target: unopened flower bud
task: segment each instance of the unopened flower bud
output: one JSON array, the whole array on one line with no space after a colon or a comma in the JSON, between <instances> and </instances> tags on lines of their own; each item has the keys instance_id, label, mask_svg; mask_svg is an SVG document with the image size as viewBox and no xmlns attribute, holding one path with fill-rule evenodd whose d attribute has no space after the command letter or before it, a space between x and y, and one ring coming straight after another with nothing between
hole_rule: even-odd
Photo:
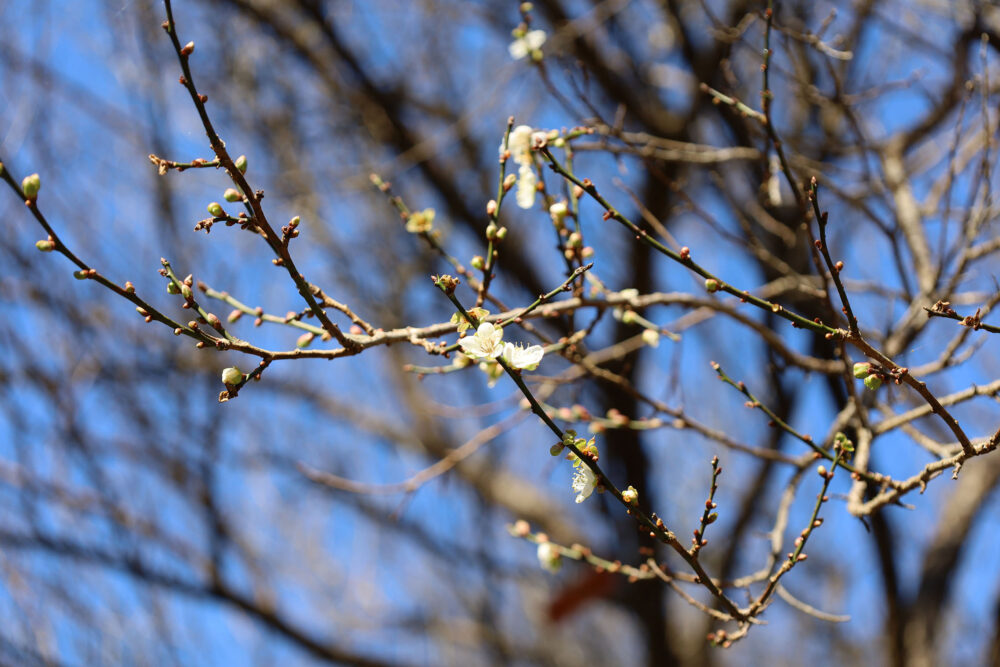
<instances>
[{"instance_id":1,"label":"unopened flower bud","mask_svg":"<svg viewBox=\"0 0 1000 667\"><path fill-rule=\"evenodd\" d=\"M625 324L635 324L637 314L635 312L630 310L627 310L622 313L621 317L621 321Z\"/></svg>"},{"instance_id":2,"label":"unopened flower bud","mask_svg":"<svg viewBox=\"0 0 1000 667\"><path fill-rule=\"evenodd\" d=\"M711 293L714 293L720 290L721 286L718 280L714 279L707 279L705 282L705 290Z\"/></svg>"},{"instance_id":3,"label":"unopened flower bud","mask_svg":"<svg viewBox=\"0 0 1000 667\"><path fill-rule=\"evenodd\" d=\"M641 336L644 343L649 346L653 347L657 347L659 344L659 340L660 336L658 332L652 329L647 329L642 332Z\"/></svg>"},{"instance_id":4,"label":"unopened flower bud","mask_svg":"<svg viewBox=\"0 0 1000 667\"><path fill-rule=\"evenodd\" d=\"M491 199L487 204L486 209L487 215L492 217L496 213L497 207L497 202Z\"/></svg>"},{"instance_id":5,"label":"unopened flower bud","mask_svg":"<svg viewBox=\"0 0 1000 667\"><path fill-rule=\"evenodd\" d=\"M877 390L881 386L882 382L881 378L877 375L870 375L864 378L864 384L869 390L873 391Z\"/></svg>"},{"instance_id":6,"label":"unopened flower bud","mask_svg":"<svg viewBox=\"0 0 1000 667\"><path fill-rule=\"evenodd\" d=\"M513 174L508 174L505 178L503 182L503 189L505 192L510 190L516 181L516 176Z\"/></svg>"},{"instance_id":7,"label":"unopened flower bud","mask_svg":"<svg viewBox=\"0 0 1000 667\"><path fill-rule=\"evenodd\" d=\"M483 257L479 255L475 255L471 260L470 264L471 262L472 267L478 270L483 270L485 266L485 261Z\"/></svg>"},{"instance_id":8,"label":"unopened flower bud","mask_svg":"<svg viewBox=\"0 0 1000 667\"><path fill-rule=\"evenodd\" d=\"M245 174L248 166L247 159L245 155L241 155L236 159L234 163L236 167L241 173Z\"/></svg>"},{"instance_id":9,"label":"unopened flower bud","mask_svg":"<svg viewBox=\"0 0 1000 667\"><path fill-rule=\"evenodd\" d=\"M638 491L631 485L622 492L622 499L628 504L633 506L637 505L638 501Z\"/></svg>"},{"instance_id":10,"label":"unopened flower bud","mask_svg":"<svg viewBox=\"0 0 1000 667\"><path fill-rule=\"evenodd\" d=\"M561 566L561 556L557 549L553 546L551 542L545 541L538 544L537 553L537 557L542 568L552 573L557 572Z\"/></svg>"},{"instance_id":11,"label":"unopened flower bud","mask_svg":"<svg viewBox=\"0 0 1000 667\"><path fill-rule=\"evenodd\" d=\"M237 367L228 367L222 371L221 379L226 386L239 385L243 380L243 372Z\"/></svg>"},{"instance_id":12,"label":"unopened flower bud","mask_svg":"<svg viewBox=\"0 0 1000 667\"><path fill-rule=\"evenodd\" d=\"M566 201L560 201L553 204L549 207L549 212L554 224L560 225L564 219L568 214L568 207Z\"/></svg>"},{"instance_id":13,"label":"unopened flower bud","mask_svg":"<svg viewBox=\"0 0 1000 667\"><path fill-rule=\"evenodd\" d=\"M46 252L52 252L55 248L55 243L50 239L44 239L36 242L35 246L39 251Z\"/></svg>"},{"instance_id":14,"label":"unopened flower bud","mask_svg":"<svg viewBox=\"0 0 1000 667\"><path fill-rule=\"evenodd\" d=\"M224 193L224 199L229 202L236 202L241 200L242 196L236 189L232 188L227 188Z\"/></svg>"},{"instance_id":15,"label":"unopened flower bud","mask_svg":"<svg viewBox=\"0 0 1000 667\"><path fill-rule=\"evenodd\" d=\"M187 56L191 54L194 51L195 45L193 41L189 41L185 46L181 48L181 54Z\"/></svg>"},{"instance_id":16,"label":"unopened flower bud","mask_svg":"<svg viewBox=\"0 0 1000 667\"><path fill-rule=\"evenodd\" d=\"M594 256L595 252L594 248L590 246L586 246L581 249L580 255L584 259L588 259Z\"/></svg>"},{"instance_id":17,"label":"unopened flower bud","mask_svg":"<svg viewBox=\"0 0 1000 667\"><path fill-rule=\"evenodd\" d=\"M88 276L87 272L82 270L78 270L73 272L73 276L78 280L87 280Z\"/></svg>"},{"instance_id":18,"label":"unopened flower bud","mask_svg":"<svg viewBox=\"0 0 1000 667\"><path fill-rule=\"evenodd\" d=\"M315 338L315 334L312 332L306 332L299 337L296 342L296 346L299 348L304 348L308 347Z\"/></svg>"},{"instance_id":19,"label":"unopened flower bud","mask_svg":"<svg viewBox=\"0 0 1000 667\"><path fill-rule=\"evenodd\" d=\"M180 292L185 299L189 299L193 298L193 292L189 286L183 283L182 283L180 287Z\"/></svg>"},{"instance_id":20,"label":"unopened flower bud","mask_svg":"<svg viewBox=\"0 0 1000 667\"><path fill-rule=\"evenodd\" d=\"M235 309L228 315L227 319L229 323L234 323L242 317L243 312L237 309Z\"/></svg>"},{"instance_id":21,"label":"unopened flower bud","mask_svg":"<svg viewBox=\"0 0 1000 667\"><path fill-rule=\"evenodd\" d=\"M497 231L497 226L492 222L486 227L486 235L487 239L492 240L495 238Z\"/></svg>"},{"instance_id":22,"label":"unopened flower bud","mask_svg":"<svg viewBox=\"0 0 1000 667\"><path fill-rule=\"evenodd\" d=\"M30 201L36 200L40 187L40 177L38 173L36 173L25 177L22 181L22 188L25 198Z\"/></svg>"},{"instance_id":23,"label":"unopened flower bud","mask_svg":"<svg viewBox=\"0 0 1000 667\"><path fill-rule=\"evenodd\" d=\"M860 362L853 365L853 374L855 378L859 379L863 379L869 376L871 367L870 363L864 362Z\"/></svg>"},{"instance_id":24,"label":"unopened flower bud","mask_svg":"<svg viewBox=\"0 0 1000 667\"><path fill-rule=\"evenodd\" d=\"M225 216L225 212L221 205L217 202L211 202L207 207L207 211L214 217L221 217Z\"/></svg>"},{"instance_id":25,"label":"unopened flower bud","mask_svg":"<svg viewBox=\"0 0 1000 667\"><path fill-rule=\"evenodd\" d=\"M167 283L166 289L168 293L174 295L179 294L181 290L175 282L171 281Z\"/></svg>"},{"instance_id":26,"label":"unopened flower bud","mask_svg":"<svg viewBox=\"0 0 1000 667\"><path fill-rule=\"evenodd\" d=\"M496 239L502 242L506 238L508 230L505 226L501 226L497 231L495 235Z\"/></svg>"}]
</instances>

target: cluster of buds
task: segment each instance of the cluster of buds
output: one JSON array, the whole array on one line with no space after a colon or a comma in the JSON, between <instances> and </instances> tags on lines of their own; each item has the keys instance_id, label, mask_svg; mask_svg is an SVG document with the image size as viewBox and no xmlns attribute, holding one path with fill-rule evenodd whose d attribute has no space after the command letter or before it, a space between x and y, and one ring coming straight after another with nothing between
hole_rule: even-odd
<instances>
[{"instance_id":1,"label":"cluster of buds","mask_svg":"<svg viewBox=\"0 0 1000 667\"><path fill-rule=\"evenodd\" d=\"M287 246L290 240L290 239L298 237L299 233L298 227L300 223L300 216L296 216L291 219L287 225L282 226L281 230L282 232L282 243Z\"/></svg>"},{"instance_id":2,"label":"cluster of buds","mask_svg":"<svg viewBox=\"0 0 1000 667\"><path fill-rule=\"evenodd\" d=\"M835 452L844 452L844 459L850 459L850 455L854 452L855 448L854 444L843 432L839 432L835 435L833 444Z\"/></svg>"},{"instance_id":3,"label":"cluster of buds","mask_svg":"<svg viewBox=\"0 0 1000 667\"><path fill-rule=\"evenodd\" d=\"M881 385L885 378L885 375L881 368L867 362L854 363L853 370L853 374L855 378L862 379L866 388L872 391L876 391Z\"/></svg>"},{"instance_id":4,"label":"cluster of buds","mask_svg":"<svg viewBox=\"0 0 1000 667\"><path fill-rule=\"evenodd\" d=\"M494 222L490 222L486 229L486 236L489 241L495 241L497 242L502 241L506 238L508 231L505 226L498 227Z\"/></svg>"},{"instance_id":5,"label":"cluster of buds","mask_svg":"<svg viewBox=\"0 0 1000 667\"><path fill-rule=\"evenodd\" d=\"M446 294L454 294L455 290L460 283L460 280L450 275L446 274L439 276L432 276L431 278L435 285L444 290Z\"/></svg>"}]
</instances>

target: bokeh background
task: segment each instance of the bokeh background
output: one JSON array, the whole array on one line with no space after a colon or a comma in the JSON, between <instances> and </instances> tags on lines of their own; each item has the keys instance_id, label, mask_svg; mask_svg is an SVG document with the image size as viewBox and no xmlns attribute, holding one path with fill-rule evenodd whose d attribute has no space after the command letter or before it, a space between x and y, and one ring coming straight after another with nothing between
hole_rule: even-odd
<instances>
[{"instance_id":1,"label":"bokeh background","mask_svg":"<svg viewBox=\"0 0 1000 667\"><path fill-rule=\"evenodd\" d=\"M69 261L34 250L42 233L16 195L0 192L0 656L6 664L726 665L737 664L983 664L1000 654L998 454L968 462L956 482L948 474L862 522L844 508L850 480L838 477L805 561L784 582L791 594L840 621L817 619L777 599L745 639L723 650L704 639L718 624L655 581L628 582L568 561L555 576L540 569L533 544L510 536L506 526L523 518L561 544L582 543L606 558L639 565L645 543L619 507L603 495L575 505L569 462L549 456L552 434L519 407L520 394L508 378L491 388L477 368L422 377L406 368L449 364L405 342L336 361L279 361L231 402L217 403L220 369L257 360L202 349L137 316L132 305L88 281L74 281ZM442 243L464 264L485 251L486 202L496 195L499 145L509 116L539 129L596 128L578 141L573 166L634 220L644 220L721 277L811 317L827 315L799 214L761 124L699 90L702 82L760 109L764 3L739 1L544 0L534 3L530 28L547 32L542 61L512 59L507 49L522 18L517 1L178 0L173 4L181 42L195 41L192 70L229 152L249 156L248 175L275 226L300 215L302 233L291 249L306 278L383 329L447 322L453 310L428 279L451 268L405 227L368 175L378 172L413 209L434 208ZM831 240L864 330L942 395L998 379L997 338L920 312L942 297L965 316L996 294L997 13L987 1L777 1L773 47L774 120L797 178L819 177ZM164 312L185 316L157 272L166 257L178 271L279 317L304 305L261 239L233 228L191 231L230 182L215 169L158 175L147 154L180 161L213 157L161 23L163 6L146 0L0 1L0 158L15 177L42 175L41 207L71 249L114 282L127 281ZM725 297L706 296L701 279L647 249L585 201L578 218L606 289L678 294L675 303L643 309L642 317L681 335L650 348L606 307L534 323L551 340L593 323L587 350L619 350L600 363L639 390L755 451L801 456L805 447L743 406L744 396L717 381L708 361L717 361L794 427L821 440L850 395L840 375L803 369L778 348L826 361L838 358L837 346ZM784 548L806 522L821 480L809 473L790 488L794 467L736 451L550 354L530 379L553 408L581 405L598 418L613 409L637 420L662 419L658 429L613 428L597 436L605 469L687 540L708 494L712 455L722 459L718 513L702 557L710 572L731 580L764 566L780 495L796 489ZM567 268L541 197L531 211L506 202L500 217L510 232L501 249L494 293L513 308L562 283ZM954 445L942 422L925 419L875 440L872 468L905 478ZM953 408L971 438L989 437L998 427L996 400L982 395ZM242 318L232 329L263 348L292 349L301 330ZM892 387L862 397L874 420L921 405L913 391ZM477 436L484 441L444 473L406 490L398 485ZM914 219L926 238L925 258L901 230ZM307 479L301 466L338 476L333 485ZM570 192L546 171L546 191L558 199ZM920 284L921 261L936 275L930 290ZM718 310L731 305L757 328Z\"/></svg>"}]
</instances>

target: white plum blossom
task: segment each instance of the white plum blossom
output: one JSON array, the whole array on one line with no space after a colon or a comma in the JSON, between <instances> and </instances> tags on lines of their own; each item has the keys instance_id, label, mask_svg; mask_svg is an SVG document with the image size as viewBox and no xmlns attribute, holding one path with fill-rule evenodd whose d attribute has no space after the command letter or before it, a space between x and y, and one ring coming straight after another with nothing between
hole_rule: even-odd
<instances>
[{"instance_id":1,"label":"white plum blossom","mask_svg":"<svg viewBox=\"0 0 1000 667\"><path fill-rule=\"evenodd\" d=\"M530 163L531 137L533 133L533 129L529 126L525 125L519 125L512 130L509 135L506 150L509 150L511 155L515 162L519 164ZM501 156L505 149L502 143L500 149Z\"/></svg>"},{"instance_id":2,"label":"white plum blossom","mask_svg":"<svg viewBox=\"0 0 1000 667\"><path fill-rule=\"evenodd\" d=\"M575 500L576 503L581 503L588 498L596 487L598 480L589 466L581 463L574 475L572 483L572 490L577 493Z\"/></svg>"},{"instance_id":3,"label":"white plum blossom","mask_svg":"<svg viewBox=\"0 0 1000 667\"><path fill-rule=\"evenodd\" d=\"M561 555L557 549L548 541L539 542L537 550L537 557L542 568L552 573L557 573L561 566Z\"/></svg>"},{"instance_id":4,"label":"white plum blossom","mask_svg":"<svg viewBox=\"0 0 1000 667\"><path fill-rule=\"evenodd\" d=\"M534 204L535 197L537 190L537 182L535 174L530 164L523 164L519 166L518 175L518 185L516 195L516 201L519 207L523 209L530 209Z\"/></svg>"},{"instance_id":5,"label":"white plum blossom","mask_svg":"<svg viewBox=\"0 0 1000 667\"><path fill-rule=\"evenodd\" d=\"M504 347L503 358L514 368L526 370L534 370L543 358L544 352L543 348L537 344L524 349L520 344L514 344L507 342Z\"/></svg>"},{"instance_id":6,"label":"white plum blossom","mask_svg":"<svg viewBox=\"0 0 1000 667\"><path fill-rule=\"evenodd\" d=\"M474 359L494 359L503 353L504 347L502 339L503 333L502 328L496 327L491 323L485 321L479 325L475 334L459 340L459 345L467 356Z\"/></svg>"},{"instance_id":7,"label":"white plum blossom","mask_svg":"<svg viewBox=\"0 0 1000 667\"><path fill-rule=\"evenodd\" d=\"M528 209L533 206L537 189L537 180L533 168L534 164L531 154L534 131L529 125L519 125L510 132L507 142L507 148L510 152L511 157L518 166L518 185L516 195L516 200L519 207ZM504 152L504 147L501 143L500 150L502 156Z\"/></svg>"},{"instance_id":8,"label":"white plum blossom","mask_svg":"<svg viewBox=\"0 0 1000 667\"><path fill-rule=\"evenodd\" d=\"M545 43L547 36L543 30L532 30L515 39L508 47L509 53L513 59L518 60L522 59L535 52L540 50L541 46Z\"/></svg>"}]
</instances>

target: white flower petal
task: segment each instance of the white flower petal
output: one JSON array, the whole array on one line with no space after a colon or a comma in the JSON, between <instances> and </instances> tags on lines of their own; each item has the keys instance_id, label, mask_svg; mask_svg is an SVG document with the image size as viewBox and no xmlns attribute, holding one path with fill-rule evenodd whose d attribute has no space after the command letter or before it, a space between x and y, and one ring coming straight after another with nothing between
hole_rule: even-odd
<instances>
[{"instance_id":1,"label":"white flower petal","mask_svg":"<svg viewBox=\"0 0 1000 667\"><path fill-rule=\"evenodd\" d=\"M533 207L537 191L535 174L531 168L530 164L523 164L519 170L518 185L516 195L516 201L519 207L523 209L529 209Z\"/></svg>"},{"instance_id":2,"label":"white flower petal","mask_svg":"<svg viewBox=\"0 0 1000 667\"><path fill-rule=\"evenodd\" d=\"M473 359L486 358L497 358L503 351L502 337L503 333L502 328L496 327L491 323L484 322L479 325L475 334L459 340L459 345L464 353Z\"/></svg>"},{"instance_id":3,"label":"white flower petal","mask_svg":"<svg viewBox=\"0 0 1000 667\"><path fill-rule=\"evenodd\" d=\"M531 346L525 349L519 344L505 343L503 357L507 360L510 365L518 369L533 370L537 367L544 355L544 351L542 347L538 345Z\"/></svg>"},{"instance_id":4,"label":"white flower petal","mask_svg":"<svg viewBox=\"0 0 1000 667\"><path fill-rule=\"evenodd\" d=\"M572 482L572 490L578 493L574 502L581 503L591 495L597 484L597 479L592 470L586 464L581 464L577 469Z\"/></svg>"},{"instance_id":5,"label":"white flower petal","mask_svg":"<svg viewBox=\"0 0 1000 667\"><path fill-rule=\"evenodd\" d=\"M543 30L531 30L524 36L523 40L528 50L537 50L545 43L547 36Z\"/></svg>"},{"instance_id":6,"label":"white flower petal","mask_svg":"<svg viewBox=\"0 0 1000 667\"><path fill-rule=\"evenodd\" d=\"M533 130L530 126L524 125L519 125L512 130L508 138L507 146L515 162L521 165L527 164L531 165L531 138Z\"/></svg>"},{"instance_id":7,"label":"white flower petal","mask_svg":"<svg viewBox=\"0 0 1000 667\"><path fill-rule=\"evenodd\" d=\"M529 48L525 38L519 38L509 44L508 49L510 56L515 60L520 60L527 56Z\"/></svg>"},{"instance_id":8,"label":"white flower petal","mask_svg":"<svg viewBox=\"0 0 1000 667\"><path fill-rule=\"evenodd\" d=\"M527 56L533 51L540 49L547 39L546 33L542 30L533 30L514 40L508 47L509 53L513 59L518 60L522 59Z\"/></svg>"}]
</instances>

